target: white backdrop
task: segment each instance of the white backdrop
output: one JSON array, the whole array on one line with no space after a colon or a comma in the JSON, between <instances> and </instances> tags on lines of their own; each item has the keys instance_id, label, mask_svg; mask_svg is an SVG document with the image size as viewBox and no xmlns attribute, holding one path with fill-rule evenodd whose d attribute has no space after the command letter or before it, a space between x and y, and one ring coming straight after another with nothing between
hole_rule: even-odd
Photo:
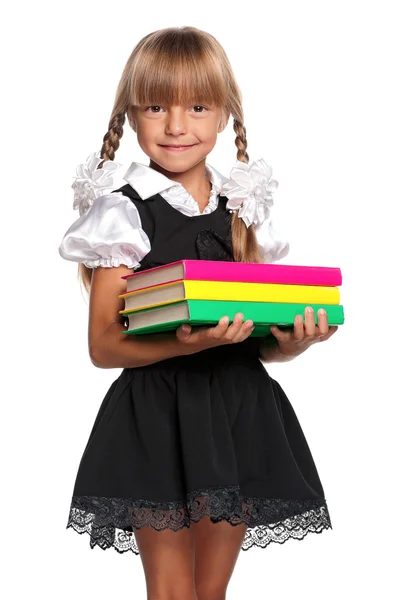
<instances>
[{"instance_id":1,"label":"white backdrop","mask_svg":"<svg viewBox=\"0 0 395 600\"><path fill-rule=\"evenodd\" d=\"M345 308L346 322L328 342L314 346L291 363L266 365L270 374L281 383L297 414L314 457L327 499L334 529L304 539L241 553L227 593L229 600L244 598L315 599L374 597L383 600L392 597L389 556L393 546L393 382L393 290L394 114L393 59L395 48L390 2L317 1L210 2L82 2L22 2L3 12L2 57L2 257L2 421L3 538L1 544L7 566L1 586L9 586L6 599L38 596L42 599L91 598L145 598L145 580L139 556L89 548L89 537L65 529L77 467L97 412L108 387L121 371L96 369L89 360L87 344L88 305L77 283L77 264L61 260L57 248L65 231L78 214L72 210L72 184L76 166L101 147L121 72L135 44L148 32L168 26L194 25L210 32L221 42L229 56L242 91L250 161L263 157L273 168L273 177L279 181L274 212L276 224L290 239L291 251L281 263L335 266L342 268L341 301ZM237 159L231 120L207 161L226 174ZM126 129L115 159L124 165L118 181L132 160L148 163L130 129Z\"/></svg>"}]
</instances>

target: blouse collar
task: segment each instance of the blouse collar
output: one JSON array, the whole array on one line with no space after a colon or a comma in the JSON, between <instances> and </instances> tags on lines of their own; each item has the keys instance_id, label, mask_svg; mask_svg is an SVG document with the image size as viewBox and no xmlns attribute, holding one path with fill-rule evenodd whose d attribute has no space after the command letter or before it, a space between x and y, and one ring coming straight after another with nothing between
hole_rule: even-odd
<instances>
[{"instance_id":1,"label":"blouse collar","mask_svg":"<svg viewBox=\"0 0 395 600\"><path fill-rule=\"evenodd\" d=\"M141 198L144 200L154 195L173 188L181 193L185 193L186 191L182 184L167 177L163 174L149 166L138 162L132 162L125 174L123 179L133 187ZM206 163L205 168L206 175L212 184L211 194L216 196L221 193L222 187L230 180L213 167Z\"/></svg>"}]
</instances>

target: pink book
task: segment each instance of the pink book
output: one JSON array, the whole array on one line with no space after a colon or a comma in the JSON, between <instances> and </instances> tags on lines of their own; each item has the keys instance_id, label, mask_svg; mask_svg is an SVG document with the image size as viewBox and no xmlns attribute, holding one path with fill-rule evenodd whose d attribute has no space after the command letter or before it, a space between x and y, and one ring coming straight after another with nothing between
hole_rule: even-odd
<instances>
[{"instance_id":1,"label":"pink book","mask_svg":"<svg viewBox=\"0 0 395 600\"><path fill-rule=\"evenodd\" d=\"M121 277L127 281L127 292L184 279L189 280L264 283L324 286L340 286L342 282L342 275L339 267L304 266L257 263L246 263L226 261L213 261L184 259Z\"/></svg>"}]
</instances>

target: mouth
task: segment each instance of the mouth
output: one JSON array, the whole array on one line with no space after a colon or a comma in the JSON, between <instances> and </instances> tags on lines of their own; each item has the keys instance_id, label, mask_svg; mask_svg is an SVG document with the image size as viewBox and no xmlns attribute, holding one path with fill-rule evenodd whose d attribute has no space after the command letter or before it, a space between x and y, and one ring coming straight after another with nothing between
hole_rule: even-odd
<instances>
[{"instance_id":1,"label":"mouth","mask_svg":"<svg viewBox=\"0 0 395 600\"><path fill-rule=\"evenodd\" d=\"M160 145L160 147L170 151L183 151L191 148L196 144L192 144L190 145Z\"/></svg>"}]
</instances>

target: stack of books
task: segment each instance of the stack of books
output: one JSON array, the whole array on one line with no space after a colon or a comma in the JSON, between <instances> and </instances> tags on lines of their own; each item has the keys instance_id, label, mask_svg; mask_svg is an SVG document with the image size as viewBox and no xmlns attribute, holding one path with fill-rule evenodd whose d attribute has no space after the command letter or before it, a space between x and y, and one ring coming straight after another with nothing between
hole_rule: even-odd
<instances>
[{"instance_id":1,"label":"stack of books","mask_svg":"<svg viewBox=\"0 0 395 600\"><path fill-rule=\"evenodd\" d=\"M141 335L176 330L183 322L195 326L215 326L222 316L228 316L231 323L236 313L243 312L244 320L251 319L255 326L251 336L265 336L270 334L270 326L274 324L281 328L293 327L295 315L304 314L305 306L312 306L315 320L318 325L318 308L325 308L330 326L344 324L344 311L340 301L339 287L342 283L341 269L333 267L304 266L195 260L182 260L121 277L127 281L127 291L119 296L125 303L125 310L118 311L128 319L128 328L123 334Z\"/></svg>"}]
</instances>

